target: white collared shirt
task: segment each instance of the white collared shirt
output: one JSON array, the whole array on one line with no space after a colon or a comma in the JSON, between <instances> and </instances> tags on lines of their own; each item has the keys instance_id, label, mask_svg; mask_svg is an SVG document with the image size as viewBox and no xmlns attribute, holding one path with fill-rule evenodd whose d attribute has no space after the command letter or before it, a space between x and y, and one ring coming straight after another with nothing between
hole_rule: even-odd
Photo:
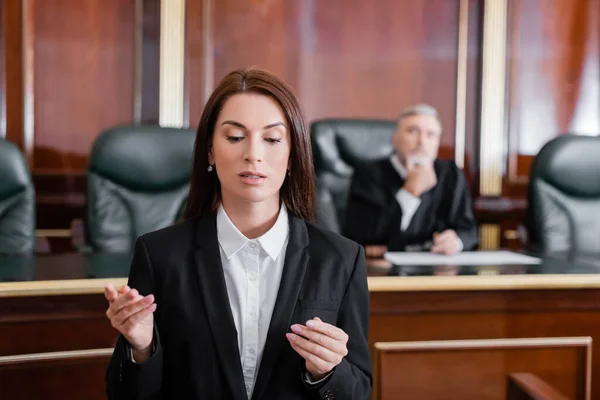
<instances>
[{"instance_id":1,"label":"white collared shirt","mask_svg":"<svg viewBox=\"0 0 600 400\"><path fill-rule=\"evenodd\" d=\"M413 217L421 203L421 199L402 188L400 188L397 192L395 197L402 210L401 230L404 231L408 228ZM401 177L406 180L407 172L396 153L393 153L390 157L391 164ZM457 251L460 252L463 250L463 244L461 239L457 236Z\"/></svg>"},{"instance_id":2,"label":"white collared shirt","mask_svg":"<svg viewBox=\"0 0 600 400\"><path fill-rule=\"evenodd\" d=\"M400 188L396 193L396 199L402 210L401 230L404 231L408 228L413 217L421 203L421 199L415 196L403 188ZM390 156L390 162L394 168L403 179L406 179L407 172L396 153L395 153Z\"/></svg>"},{"instance_id":3,"label":"white collared shirt","mask_svg":"<svg viewBox=\"0 0 600 400\"><path fill-rule=\"evenodd\" d=\"M229 301L236 329L238 333L238 345L247 395L251 398L255 384L277 295L282 277L285 256L289 235L289 222L286 207L282 205L277 219L272 228L259 238L251 240L244 236L231 221L221 205L217 214L217 234Z\"/></svg>"}]
</instances>

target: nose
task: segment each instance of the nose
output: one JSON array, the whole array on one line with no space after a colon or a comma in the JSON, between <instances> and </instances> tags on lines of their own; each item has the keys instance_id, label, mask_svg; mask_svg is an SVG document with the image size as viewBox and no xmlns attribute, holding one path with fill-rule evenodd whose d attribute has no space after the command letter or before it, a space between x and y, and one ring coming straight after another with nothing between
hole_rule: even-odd
<instances>
[{"instance_id":1,"label":"nose","mask_svg":"<svg viewBox=\"0 0 600 400\"><path fill-rule=\"evenodd\" d=\"M250 163L259 163L263 161L264 155L264 151L262 142L260 138L254 138L246 141L248 145L246 149L245 160Z\"/></svg>"}]
</instances>

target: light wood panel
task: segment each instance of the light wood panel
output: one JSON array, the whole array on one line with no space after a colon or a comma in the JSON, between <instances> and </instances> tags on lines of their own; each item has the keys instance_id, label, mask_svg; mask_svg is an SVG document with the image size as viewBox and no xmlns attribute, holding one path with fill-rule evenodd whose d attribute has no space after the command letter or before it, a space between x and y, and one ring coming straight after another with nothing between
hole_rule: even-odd
<instances>
[{"instance_id":1,"label":"light wood panel","mask_svg":"<svg viewBox=\"0 0 600 400\"><path fill-rule=\"evenodd\" d=\"M26 3L32 10L33 20L27 21L33 34L27 50L33 54L33 63L25 73L32 76L33 89L29 94L34 98L25 100L33 102L33 128L35 145L33 162L34 172L55 173L70 173L84 171L87 165L87 156L95 138L100 131L115 125L133 122L133 106L135 38L135 0L55 0L51 2L30 0Z\"/></svg>"},{"instance_id":2,"label":"light wood panel","mask_svg":"<svg viewBox=\"0 0 600 400\"><path fill-rule=\"evenodd\" d=\"M525 190L533 158L545 143L556 136L567 133L600 135L600 84L598 80L600 69L600 2L585 0L516 0L509 2L507 57L508 66L509 112L508 119L509 125L507 171L504 181L503 193L510 196L525 196Z\"/></svg>"}]
</instances>

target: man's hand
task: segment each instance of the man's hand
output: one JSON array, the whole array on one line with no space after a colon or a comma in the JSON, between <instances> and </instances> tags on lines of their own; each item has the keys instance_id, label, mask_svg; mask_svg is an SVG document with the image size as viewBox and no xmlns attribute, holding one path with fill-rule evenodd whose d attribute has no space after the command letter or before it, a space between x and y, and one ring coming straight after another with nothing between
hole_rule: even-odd
<instances>
[{"instance_id":1,"label":"man's hand","mask_svg":"<svg viewBox=\"0 0 600 400\"><path fill-rule=\"evenodd\" d=\"M457 253L458 249L458 236L454 230L446 230L441 233L434 233L433 238L433 245L431 251L435 253L447 255L453 255Z\"/></svg>"},{"instance_id":2,"label":"man's hand","mask_svg":"<svg viewBox=\"0 0 600 400\"><path fill-rule=\"evenodd\" d=\"M406 181L403 188L414 196L419 197L425 192L434 187L437 183L437 178L431 161L422 162L422 159L414 158L409 158L406 163L407 173ZM421 163L416 161L421 160Z\"/></svg>"},{"instance_id":3,"label":"man's hand","mask_svg":"<svg viewBox=\"0 0 600 400\"><path fill-rule=\"evenodd\" d=\"M377 259L382 258L387 251L388 250L387 246L383 245L366 245L365 248L366 257L369 258L375 258Z\"/></svg>"}]
</instances>

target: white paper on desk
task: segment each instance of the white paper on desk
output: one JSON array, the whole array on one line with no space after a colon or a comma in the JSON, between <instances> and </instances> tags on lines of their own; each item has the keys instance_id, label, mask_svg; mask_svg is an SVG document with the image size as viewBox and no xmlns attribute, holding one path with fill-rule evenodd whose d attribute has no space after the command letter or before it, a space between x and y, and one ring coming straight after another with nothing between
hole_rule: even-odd
<instances>
[{"instance_id":1,"label":"white paper on desk","mask_svg":"<svg viewBox=\"0 0 600 400\"><path fill-rule=\"evenodd\" d=\"M508 251L476 251L472 252L462 252L455 255L449 256L426 252L389 252L384 255L385 259L396 265L426 265L430 266L439 265L455 265L459 266L482 265L527 265L540 264L541 260L538 258Z\"/></svg>"}]
</instances>

